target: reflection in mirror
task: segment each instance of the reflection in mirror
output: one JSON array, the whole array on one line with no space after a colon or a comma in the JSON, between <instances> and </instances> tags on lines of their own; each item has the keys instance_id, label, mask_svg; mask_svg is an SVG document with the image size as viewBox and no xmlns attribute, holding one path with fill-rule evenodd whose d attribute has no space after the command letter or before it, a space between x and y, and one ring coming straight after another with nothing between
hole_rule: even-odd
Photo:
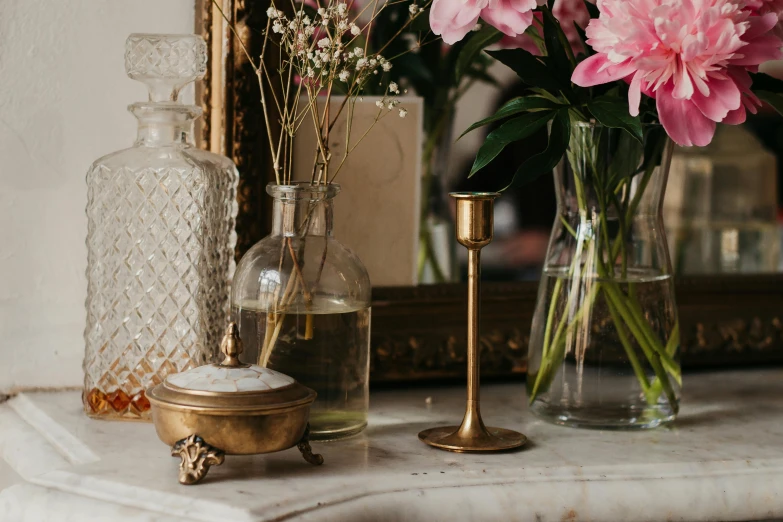
<instances>
[{"instance_id":1,"label":"reflection in mirror","mask_svg":"<svg viewBox=\"0 0 783 522\"><path fill-rule=\"evenodd\" d=\"M720 125L710 146L702 148L680 148L673 157L664 209L670 252L675 272L682 274L750 273L777 271L779 265L780 235L777 219L777 172L775 155L767 150L747 127Z\"/></svg>"},{"instance_id":2,"label":"reflection in mirror","mask_svg":"<svg viewBox=\"0 0 783 522\"><path fill-rule=\"evenodd\" d=\"M682 275L749 274L783 272L781 209L781 163L775 152L783 153L783 127L775 115L762 111L740 126L719 125L712 144L704 148L677 148L674 155L664 205L664 218L674 273ZM556 208L553 179L549 174L522 188L505 191L495 205L495 241L482 252L483 279L501 281L538 280L542 268ZM484 137L496 127L475 131L453 145L444 191L495 191L506 185L519 165L546 146L546 129L539 130L539 139L528 148L509 146L483 170L471 179L467 177L479 144ZM455 131L456 137L472 122L492 114L507 101L522 94L518 86L511 84L491 91L486 87L468 92L457 108ZM459 259L459 271L464 281L467 259ZM488 96L494 103L486 103Z\"/></svg>"}]
</instances>

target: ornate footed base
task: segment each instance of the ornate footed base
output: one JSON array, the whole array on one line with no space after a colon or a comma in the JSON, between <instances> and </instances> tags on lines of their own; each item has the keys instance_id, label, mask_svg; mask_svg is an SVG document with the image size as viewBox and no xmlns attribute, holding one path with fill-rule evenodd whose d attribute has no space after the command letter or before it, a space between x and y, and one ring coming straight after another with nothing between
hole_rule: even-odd
<instances>
[{"instance_id":1,"label":"ornate footed base","mask_svg":"<svg viewBox=\"0 0 783 522\"><path fill-rule=\"evenodd\" d=\"M319 465L323 464L324 460L321 454L314 454L309 443L310 427L308 422L303 437L297 445L298 450L300 451L304 459L309 463L315 465Z\"/></svg>"},{"instance_id":2,"label":"ornate footed base","mask_svg":"<svg viewBox=\"0 0 783 522\"><path fill-rule=\"evenodd\" d=\"M171 453L172 457L180 457L181 461L179 467L179 483L186 485L191 485L200 482L207 474L211 466L221 465L225 459L225 452L208 444L204 439L194 433L186 438L178 441L172 446ZM324 461L322 455L313 453L309 440L310 428L308 423L303 436L297 444L297 448L308 463L315 465L321 465Z\"/></svg>"},{"instance_id":3,"label":"ornate footed base","mask_svg":"<svg viewBox=\"0 0 783 522\"><path fill-rule=\"evenodd\" d=\"M225 452L210 445L197 435L194 434L175 443L171 451L172 456L181 458L179 469L179 481L181 484L188 485L196 484L204 478L208 472L211 466L223 464L225 457Z\"/></svg>"}]
</instances>

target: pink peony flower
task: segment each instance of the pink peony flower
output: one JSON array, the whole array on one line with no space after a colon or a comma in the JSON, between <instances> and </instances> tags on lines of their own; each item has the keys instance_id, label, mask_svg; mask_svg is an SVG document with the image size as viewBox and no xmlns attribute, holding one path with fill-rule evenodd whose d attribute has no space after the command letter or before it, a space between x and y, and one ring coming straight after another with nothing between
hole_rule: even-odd
<instances>
[{"instance_id":1,"label":"pink peony flower","mask_svg":"<svg viewBox=\"0 0 783 522\"><path fill-rule=\"evenodd\" d=\"M773 30L774 34L783 39L783 23L781 23L781 17L783 17L783 0L746 0L746 8L750 10L752 14L763 15L770 13L774 13L778 18L778 22Z\"/></svg>"},{"instance_id":2,"label":"pink peony flower","mask_svg":"<svg viewBox=\"0 0 783 522\"><path fill-rule=\"evenodd\" d=\"M575 54L583 51L580 38L574 23L583 29L589 24L590 16L582 0L556 0L552 10L553 14L559 22ZM539 55L540 51L531 38L526 33L516 36L504 36L499 43L502 48L522 48L535 55ZM541 12L535 12L534 17L540 21L544 18ZM538 27L534 25L536 32L543 37Z\"/></svg>"},{"instance_id":3,"label":"pink peony flower","mask_svg":"<svg viewBox=\"0 0 783 522\"><path fill-rule=\"evenodd\" d=\"M760 101L751 93L749 71L754 71L765 61L781 57L781 40L770 32L779 21L775 13L756 15L736 0L598 0L600 18L591 20L586 30L588 42L598 53L578 64L571 81L585 87L623 79L629 82L629 112L637 116L642 93L655 98L660 122L674 141L681 145L706 145L712 140L717 122L738 123L745 120L745 110L755 111Z\"/></svg>"},{"instance_id":4,"label":"pink peony flower","mask_svg":"<svg viewBox=\"0 0 783 522\"><path fill-rule=\"evenodd\" d=\"M537 7L536 0L433 0L430 15L430 23L433 33L442 36L443 41L449 44L455 44L477 25L479 17L505 34L512 37L522 34L532 23L533 15L532 11Z\"/></svg>"}]
</instances>

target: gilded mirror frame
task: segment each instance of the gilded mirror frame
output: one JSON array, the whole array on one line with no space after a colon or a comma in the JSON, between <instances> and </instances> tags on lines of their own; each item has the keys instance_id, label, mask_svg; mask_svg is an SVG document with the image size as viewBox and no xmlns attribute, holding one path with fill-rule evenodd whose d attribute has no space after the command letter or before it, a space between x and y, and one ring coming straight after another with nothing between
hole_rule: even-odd
<instances>
[{"instance_id":1,"label":"gilded mirror frame","mask_svg":"<svg viewBox=\"0 0 783 522\"><path fill-rule=\"evenodd\" d=\"M270 207L265 188L271 171L265 152L257 79L218 11L209 0L198 0L196 10L196 31L204 36L211 50L208 73L197 92L197 101L205 111L197 133L202 147L231 157L240 169L240 183L238 192L237 257L267 233ZM783 356L783 274L764 275L679 277L676 286L681 328L683 363L686 367L707 367L781 363ZM448 378L464 378L466 342L466 286L461 284L374 289L371 361L373 382L399 382ZM482 375L505 377L523 374L526 369L527 342L537 293L537 282L484 283L482 294ZM261 36L257 29L265 24L266 3L247 0L222 0L223 10L231 18L251 53L260 54Z\"/></svg>"}]
</instances>

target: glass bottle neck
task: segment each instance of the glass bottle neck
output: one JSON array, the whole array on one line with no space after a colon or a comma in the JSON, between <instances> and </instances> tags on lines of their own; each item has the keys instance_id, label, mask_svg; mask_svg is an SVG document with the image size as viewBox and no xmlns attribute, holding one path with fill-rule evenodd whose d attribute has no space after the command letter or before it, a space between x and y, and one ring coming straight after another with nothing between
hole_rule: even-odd
<instances>
[{"instance_id":1,"label":"glass bottle neck","mask_svg":"<svg viewBox=\"0 0 783 522\"><path fill-rule=\"evenodd\" d=\"M331 236L333 223L333 203L331 199L281 199L275 198L273 212L272 236L284 236L288 237L295 236Z\"/></svg>"},{"instance_id":2,"label":"glass bottle neck","mask_svg":"<svg viewBox=\"0 0 783 522\"><path fill-rule=\"evenodd\" d=\"M133 146L159 147L170 146L194 146L193 133L193 125L196 118L200 116L201 111L198 107L182 105L177 103L138 103L131 105L128 109L138 118L138 125L137 138Z\"/></svg>"},{"instance_id":3,"label":"glass bottle neck","mask_svg":"<svg viewBox=\"0 0 783 522\"><path fill-rule=\"evenodd\" d=\"M140 122L137 134L137 138L134 144L136 146L158 147L179 145L182 146L194 146L194 142L192 137L193 129L193 122L183 126L179 125L147 124Z\"/></svg>"}]
</instances>

